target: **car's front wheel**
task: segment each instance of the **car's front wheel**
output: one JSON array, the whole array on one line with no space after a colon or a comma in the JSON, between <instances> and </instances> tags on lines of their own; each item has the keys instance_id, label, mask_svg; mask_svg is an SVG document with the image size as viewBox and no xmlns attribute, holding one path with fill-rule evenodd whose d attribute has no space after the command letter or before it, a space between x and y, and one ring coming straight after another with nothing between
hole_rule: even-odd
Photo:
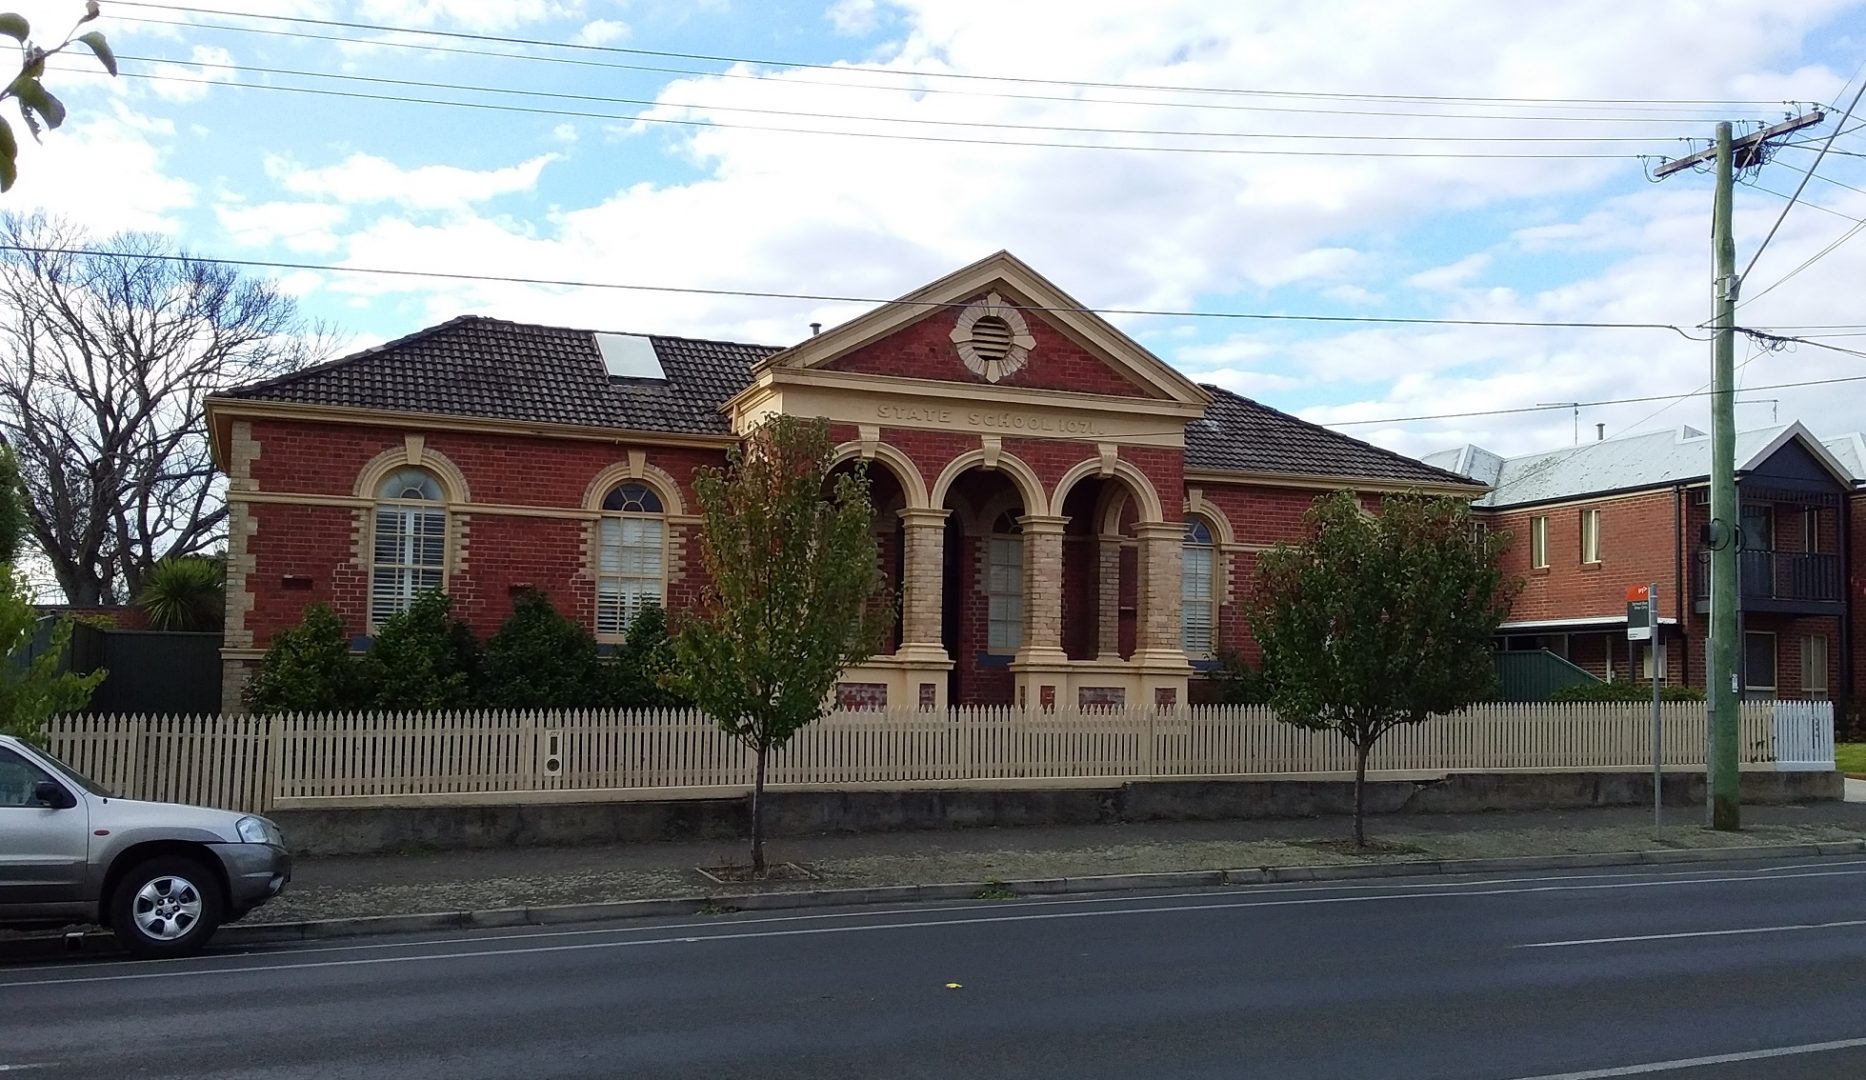
<instances>
[{"instance_id":1,"label":"car's front wheel","mask_svg":"<svg viewBox=\"0 0 1866 1080\"><path fill-rule=\"evenodd\" d=\"M203 949L222 921L224 904L218 883L204 863L181 856L158 856L138 864L120 879L110 901L111 929L128 952L139 958L170 958L191 955Z\"/></svg>"}]
</instances>

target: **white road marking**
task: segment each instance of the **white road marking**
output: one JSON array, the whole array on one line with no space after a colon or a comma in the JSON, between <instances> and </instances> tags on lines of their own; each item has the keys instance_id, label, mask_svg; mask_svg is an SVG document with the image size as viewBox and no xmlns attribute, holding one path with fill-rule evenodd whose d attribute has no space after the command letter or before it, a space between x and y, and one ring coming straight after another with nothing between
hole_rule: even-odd
<instances>
[{"instance_id":1,"label":"white road marking","mask_svg":"<svg viewBox=\"0 0 1866 1080\"><path fill-rule=\"evenodd\" d=\"M145 972L157 965L174 965L283 954L294 956L575 937L663 932L670 930L870 918L904 915L1127 903L1143 898L1131 895L1064 897L1023 897L1015 900L962 904L934 901L899 907L870 907L834 912L754 917L714 916L700 922L656 923L644 917L641 925L607 925L570 930L530 930L514 933L483 933L464 927L452 937L349 944L299 946L289 942L168 960L102 961L84 967L89 972L123 967ZM1250 890L1281 895L1367 891L1435 891L1454 896L1475 886L1650 879L1656 884L1698 884L1768 882L1759 875L1806 876L1788 872L1866 866L1866 860L1855 859L1724 870L1726 877L1702 877L1675 882L1670 879L1711 872L1700 869L1619 870L1579 874L1551 874L1490 878L1453 875L1448 879L1421 881L1363 880L1212 885L1190 892L1148 894L1144 899L1152 901L1209 898L1218 890ZM70 963L0 968L0 976L74 970Z\"/></svg>"},{"instance_id":2,"label":"white road marking","mask_svg":"<svg viewBox=\"0 0 1866 1080\"><path fill-rule=\"evenodd\" d=\"M1866 919L1816 923L1790 924L1773 926L1626 936L1519 944L1512 947L1528 949L1550 948L1710 937L1750 935L1866 926Z\"/></svg>"},{"instance_id":3,"label":"white road marking","mask_svg":"<svg viewBox=\"0 0 1866 1080\"><path fill-rule=\"evenodd\" d=\"M19 1064L0 1064L0 1073L16 1072L50 1067L52 1063L23 1063Z\"/></svg>"},{"instance_id":4,"label":"white road marking","mask_svg":"<svg viewBox=\"0 0 1866 1080\"><path fill-rule=\"evenodd\" d=\"M1593 1080L1676 1071L1718 1065L1822 1053L1866 1047L1866 1037L1791 1046L1614 1067L1517 1078L1515 1080Z\"/></svg>"},{"instance_id":5,"label":"white road marking","mask_svg":"<svg viewBox=\"0 0 1866 1080\"><path fill-rule=\"evenodd\" d=\"M1673 887L1703 883L1777 881L1800 877L1864 876L1866 870L1811 872L1760 879L1753 876L1482 889L1433 894L1422 892L1236 901L1203 904L1159 905L1118 909L1033 912L961 918L937 918L837 926L811 926L769 930L713 933L694 937L687 935L497 949L469 949L457 952L159 971L136 970L119 974L0 982L0 988L46 986L346 967L597 950L660 945L916 929L1089 918L1428 899L1443 897L1488 896ZM710 924L716 931L732 926L759 925L749 922ZM677 925L646 928L654 932L689 928ZM473 945L476 939L466 938L446 944Z\"/></svg>"}]
</instances>

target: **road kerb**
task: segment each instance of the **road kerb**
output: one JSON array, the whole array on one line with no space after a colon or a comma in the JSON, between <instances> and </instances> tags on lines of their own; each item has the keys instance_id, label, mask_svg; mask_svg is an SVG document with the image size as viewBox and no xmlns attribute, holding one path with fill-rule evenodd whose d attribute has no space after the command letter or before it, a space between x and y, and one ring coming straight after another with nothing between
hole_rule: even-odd
<instances>
[{"instance_id":1,"label":"road kerb","mask_svg":"<svg viewBox=\"0 0 1866 1080\"><path fill-rule=\"evenodd\" d=\"M216 945L248 946L341 938L618 921L644 918L827 907L852 907L975 899L985 892L1008 892L1020 897L1349 880L1751 860L1866 854L1866 839L1798 844L1466 859L1415 860L1385 863L1258 867L1221 870L1138 873L981 882L959 882L739 894L701 894L664 898L234 925L221 929ZM34 937L0 943L0 960L31 950L44 950L59 937ZM86 935L86 950L114 950L114 939L99 930Z\"/></svg>"}]
</instances>

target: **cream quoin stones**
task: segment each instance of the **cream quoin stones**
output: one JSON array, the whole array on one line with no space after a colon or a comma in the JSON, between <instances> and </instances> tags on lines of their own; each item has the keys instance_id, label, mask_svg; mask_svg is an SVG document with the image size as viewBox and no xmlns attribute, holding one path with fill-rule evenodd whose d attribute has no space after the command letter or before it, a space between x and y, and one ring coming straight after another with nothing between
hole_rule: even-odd
<instances>
[{"instance_id":1,"label":"cream quoin stones","mask_svg":"<svg viewBox=\"0 0 1866 1080\"><path fill-rule=\"evenodd\" d=\"M1024 368L1036 343L1021 312L1005 303L999 293L994 291L963 309L950 336L967 368L992 384Z\"/></svg>"},{"instance_id":2,"label":"cream quoin stones","mask_svg":"<svg viewBox=\"0 0 1866 1080\"><path fill-rule=\"evenodd\" d=\"M217 461L228 472L230 509L226 707L236 710L243 673L310 602L328 603L354 635L365 638L375 546L370 528L379 479L405 465L430 470L446 493L445 583L459 614L482 639L497 630L518 591L537 589L592 632L598 626L598 522L608 490L627 480L655 489L666 514L661 594L674 612L701 603L706 585L693 476L714 467L763 419L776 413L827 420L838 464L860 461L882 494L873 525L883 577L900 606L888 649L843 673L847 699L869 707L1174 702L1196 699L1210 644L1253 654L1241 607L1257 550L1302 536L1301 513L1314 496L1345 487L1371 493L1420 487L1475 496L1484 486L1187 379L1008 253L999 253L788 347L649 336L664 379L611 379L593 332L467 316L296 375L214 396L206 405ZM1211 629L1194 654L1184 649L1182 554L1188 512L1212 524ZM990 553L1004 514L1017 521L1018 581L993 589ZM992 602L1018 619L1015 648L991 648Z\"/></svg>"}]
</instances>

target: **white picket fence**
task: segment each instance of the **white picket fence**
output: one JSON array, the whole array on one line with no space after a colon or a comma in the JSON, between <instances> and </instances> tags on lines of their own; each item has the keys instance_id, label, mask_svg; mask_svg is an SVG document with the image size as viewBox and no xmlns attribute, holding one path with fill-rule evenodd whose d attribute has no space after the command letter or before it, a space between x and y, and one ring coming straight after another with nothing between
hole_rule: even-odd
<instances>
[{"instance_id":1,"label":"white picket fence","mask_svg":"<svg viewBox=\"0 0 1866 1080\"><path fill-rule=\"evenodd\" d=\"M74 767L122 795L248 809L700 797L742 794L752 785L753 756L695 711L529 712L160 717L70 716L52 722L51 749ZM1206 777L1333 777L1352 773L1352 749L1335 734L1292 728L1261 707L1206 707L1159 711L1030 711L966 707L942 712L837 712L804 729L772 761L768 782L778 788L832 788L1064 785L1088 781ZM1492 704L1393 731L1376 747L1369 768L1380 775L1637 769L1650 766L1649 704ZM1789 770L1834 768L1832 703L1754 701L1743 704L1741 744L1745 767ZM1703 765L1707 718L1703 703L1679 702L1662 707L1663 757L1671 768Z\"/></svg>"}]
</instances>

